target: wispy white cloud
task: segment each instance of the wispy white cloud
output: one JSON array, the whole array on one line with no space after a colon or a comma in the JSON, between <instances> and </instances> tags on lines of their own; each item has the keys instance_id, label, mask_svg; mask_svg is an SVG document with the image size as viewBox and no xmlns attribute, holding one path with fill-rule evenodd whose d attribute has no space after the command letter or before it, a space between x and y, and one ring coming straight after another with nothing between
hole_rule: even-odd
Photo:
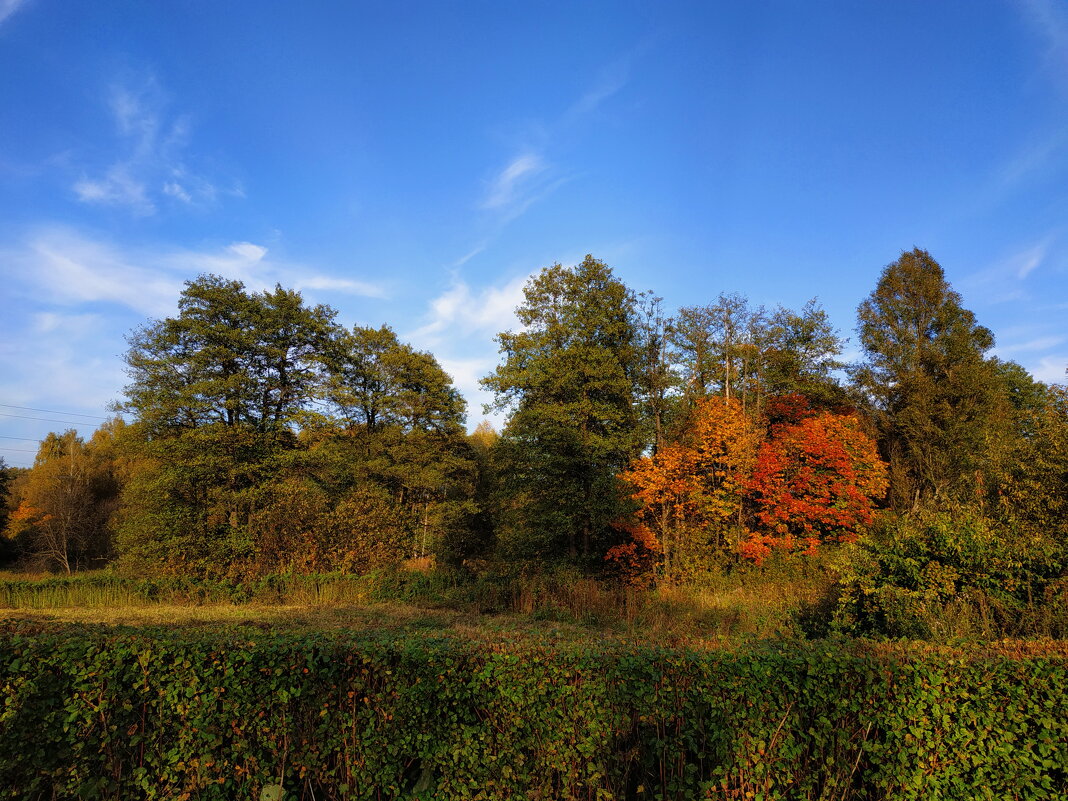
<instances>
[{"instance_id":1,"label":"wispy white cloud","mask_svg":"<svg viewBox=\"0 0 1068 801\"><path fill-rule=\"evenodd\" d=\"M514 312L523 300L523 288L531 275L522 275L502 285L473 290L466 282L457 278L448 289L429 303L428 322L411 333L411 338L424 346L437 345L445 335L451 340L461 336L495 334L514 327L519 323Z\"/></svg>"},{"instance_id":2,"label":"wispy white cloud","mask_svg":"<svg viewBox=\"0 0 1068 801\"><path fill-rule=\"evenodd\" d=\"M353 279L314 276L297 277L293 287L299 290L304 289L344 292L350 294L375 298L385 298L387 295L383 287L370 282L361 281Z\"/></svg>"},{"instance_id":3,"label":"wispy white cloud","mask_svg":"<svg viewBox=\"0 0 1068 801\"><path fill-rule=\"evenodd\" d=\"M984 184L970 190L968 196L958 204L957 211L965 216L986 211L1023 190L1032 182L1046 180L1063 171L1068 150L1068 126L1057 123L1049 126L1031 126L1025 139L1019 142L1013 152L1007 153L992 169ZM1068 93L1068 9L1058 0L1016 0L1013 4L1026 24L1031 28L1040 47L1031 48L1040 64L1038 70L1057 92Z\"/></svg>"},{"instance_id":4,"label":"wispy white cloud","mask_svg":"<svg viewBox=\"0 0 1068 801\"><path fill-rule=\"evenodd\" d=\"M193 202L193 196L180 184L174 181L163 184L163 190L164 194L177 199L188 204Z\"/></svg>"},{"instance_id":5,"label":"wispy white cloud","mask_svg":"<svg viewBox=\"0 0 1068 801\"><path fill-rule=\"evenodd\" d=\"M960 283L962 288L974 292L983 294L987 303L999 303L1027 297L1023 287L1031 275L1046 263L1057 238L1057 232L1052 232L1038 241L1026 245L1003 257L988 267L966 276Z\"/></svg>"},{"instance_id":6,"label":"wispy white cloud","mask_svg":"<svg viewBox=\"0 0 1068 801\"><path fill-rule=\"evenodd\" d=\"M482 412L483 405L491 403L494 396L481 388L479 381L493 369L493 360L481 357L471 358L458 358L439 355L438 360L442 367L452 380L453 385L458 389L467 402L468 428L473 429L476 424L483 419L489 418L498 429L503 427L504 419L496 415L487 415Z\"/></svg>"},{"instance_id":7,"label":"wispy white cloud","mask_svg":"<svg viewBox=\"0 0 1068 801\"><path fill-rule=\"evenodd\" d=\"M551 122L530 125L522 137L523 143L502 167L498 168L487 181L483 195L477 207L495 215L497 225L502 226L521 216L534 204L545 198L571 179L566 170L553 163L548 155L558 146L558 140L569 134L585 118L601 107L606 100L620 91L626 84L629 74L629 57L608 65L602 70L593 85Z\"/></svg>"},{"instance_id":8,"label":"wispy white cloud","mask_svg":"<svg viewBox=\"0 0 1068 801\"><path fill-rule=\"evenodd\" d=\"M0 0L0 24L2 24L24 4L24 0Z\"/></svg>"},{"instance_id":9,"label":"wispy white cloud","mask_svg":"<svg viewBox=\"0 0 1068 801\"><path fill-rule=\"evenodd\" d=\"M1066 379L1064 370L1068 363L1068 357L1063 348L1068 341L1068 334L1062 333L1062 327L1056 324L1057 318L1040 315L1020 324L1006 326L997 331L997 344L991 355L1017 362L1030 372L1037 379L1046 382L1064 383Z\"/></svg>"},{"instance_id":10,"label":"wispy white cloud","mask_svg":"<svg viewBox=\"0 0 1068 801\"><path fill-rule=\"evenodd\" d=\"M1063 4L1054 0L1022 0L1019 5L1028 21L1037 32L1046 44L1046 56L1051 68L1060 72L1068 61L1068 13ZM1065 76L1056 74L1056 78L1064 82Z\"/></svg>"},{"instance_id":11,"label":"wispy white cloud","mask_svg":"<svg viewBox=\"0 0 1068 801\"><path fill-rule=\"evenodd\" d=\"M454 261L449 266L453 269L459 268L486 250L487 246L487 242L482 242L462 256Z\"/></svg>"},{"instance_id":12,"label":"wispy white cloud","mask_svg":"<svg viewBox=\"0 0 1068 801\"><path fill-rule=\"evenodd\" d=\"M563 118L564 126L574 123L582 117L595 111L607 100L623 89L629 79L630 63L634 54L630 54L603 67L593 86L587 91L568 109Z\"/></svg>"},{"instance_id":13,"label":"wispy white cloud","mask_svg":"<svg viewBox=\"0 0 1068 801\"><path fill-rule=\"evenodd\" d=\"M547 166L542 156L532 152L526 152L514 158L498 172L491 181L485 198L480 208L493 210L513 206L522 201L524 193L520 191L533 186L535 177L545 172Z\"/></svg>"},{"instance_id":14,"label":"wispy white cloud","mask_svg":"<svg viewBox=\"0 0 1068 801\"><path fill-rule=\"evenodd\" d=\"M429 302L424 325L407 334L406 338L417 347L431 350L467 400L470 426L487 417L499 429L504 423L503 415L483 415L482 406L493 402L492 394L482 389L479 381L493 370L498 361L498 351L493 339L496 334L521 327L514 311L523 301L523 289L531 275L520 275L505 283L475 288L456 276L450 287Z\"/></svg>"},{"instance_id":15,"label":"wispy white cloud","mask_svg":"<svg viewBox=\"0 0 1068 801\"><path fill-rule=\"evenodd\" d=\"M1062 155L1068 145L1068 127L1059 128L1028 144L1012 155L995 176L993 193L1002 194L1034 176L1042 173L1048 165Z\"/></svg>"},{"instance_id":16,"label":"wispy white cloud","mask_svg":"<svg viewBox=\"0 0 1068 801\"><path fill-rule=\"evenodd\" d=\"M84 177L75 182L72 188L78 199L83 202L125 206L138 215L150 215L156 212L156 205L148 196L148 191L144 182L132 174L131 163L120 163L109 167L102 177L95 179Z\"/></svg>"},{"instance_id":17,"label":"wispy white cloud","mask_svg":"<svg viewBox=\"0 0 1068 801\"><path fill-rule=\"evenodd\" d=\"M250 290L271 289L277 282L286 287L306 288L315 302L344 303L350 295L381 297L384 293L380 286L349 276L334 274L275 257L263 244L241 240L217 247L194 249L173 246L141 247L122 246L75 229L53 226L30 231L12 246L0 247L0 263L5 266L5 289L12 302L6 305L6 334L0 338L0 397L8 403L102 416L110 402L120 398L126 379L120 354L127 350L123 335L146 318L174 315L184 282L204 271L243 281ZM56 423L5 418L5 435L39 437ZM84 435L92 432L92 424L79 428Z\"/></svg>"},{"instance_id":18,"label":"wispy white cloud","mask_svg":"<svg viewBox=\"0 0 1068 801\"><path fill-rule=\"evenodd\" d=\"M124 207L137 216L153 215L165 199L183 206L210 205L222 193L215 183L189 166L190 119L186 116L168 117L163 92L153 77L142 79L137 87L118 85L112 87L108 103L119 140L118 157L107 166L96 170L86 170L71 187L78 200L85 203ZM227 190L227 194L244 196L242 190Z\"/></svg>"},{"instance_id":19,"label":"wispy white cloud","mask_svg":"<svg viewBox=\"0 0 1068 801\"><path fill-rule=\"evenodd\" d=\"M1014 255L1008 262L1010 269L1014 270L1017 279L1024 280L1038 267L1045 261L1052 240L1051 236L1046 239Z\"/></svg>"},{"instance_id":20,"label":"wispy white cloud","mask_svg":"<svg viewBox=\"0 0 1068 801\"><path fill-rule=\"evenodd\" d=\"M1063 353L1048 355L1031 364L1024 365L1037 380L1051 384L1055 383L1060 384L1068 383L1068 375L1066 371L1068 367L1068 353Z\"/></svg>"},{"instance_id":21,"label":"wispy white cloud","mask_svg":"<svg viewBox=\"0 0 1068 801\"><path fill-rule=\"evenodd\" d=\"M220 248L196 250L166 246L155 248L122 247L68 228L52 227L40 229L27 236L23 243L0 254L28 282L37 287L52 302L68 307L97 302L114 303L151 316L162 316L173 313L184 282L201 273L212 273L243 282L252 290L270 289L277 283L293 288L337 292L370 297L383 297L386 293L380 285L352 278L326 274L302 264L270 258L267 247L242 240Z\"/></svg>"},{"instance_id":22,"label":"wispy white cloud","mask_svg":"<svg viewBox=\"0 0 1068 801\"><path fill-rule=\"evenodd\" d=\"M994 353L999 356L1004 356L1021 353L1030 353L1048 350L1065 342L1068 337L1057 335L1052 336L1041 336L1021 342L1012 343L1007 345L999 345L994 349Z\"/></svg>"},{"instance_id":23,"label":"wispy white cloud","mask_svg":"<svg viewBox=\"0 0 1068 801\"><path fill-rule=\"evenodd\" d=\"M45 297L52 302L70 306L83 303L106 302L116 303L154 316L172 310L182 286L180 277L151 265L137 255L125 252L104 242L84 237L67 229L53 228L37 232L28 239L23 246L6 254L7 260L18 268L19 273L46 292Z\"/></svg>"},{"instance_id":24,"label":"wispy white cloud","mask_svg":"<svg viewBox=\"0 0 1068 801\"><path fill-rule=\"evenodd\" d=\"M78 414L106 415L108 404L117 399L125 380L122 362L115 355L125 349L122 334L100 314L54 310L33 313L20 320L23 324L8 334L0 348L0 395L6 403L43 408ZM88 436L96 426L89 418L76 425L67 425L59 422L24 419L28 417L50 417L63 420L66 416L22 412L23 418L4 418L4 433L8 436L39 438L47 431L76 427L83 436ZM2 453L8 464L28 465L33 459L32 454Z\"/></svg>"}]
</instances>

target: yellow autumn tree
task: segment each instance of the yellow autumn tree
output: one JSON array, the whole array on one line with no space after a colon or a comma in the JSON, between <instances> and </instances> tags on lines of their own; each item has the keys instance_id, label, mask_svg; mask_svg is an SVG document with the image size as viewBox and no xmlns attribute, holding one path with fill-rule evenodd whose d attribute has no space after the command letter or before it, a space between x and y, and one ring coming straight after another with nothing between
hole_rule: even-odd
<instances>
[{"instance_id":1,"label":"yellow autumn tree","mask_svg":"<svg viewBox=\"0 0 1068 801\"><path fill-rule=\"evenodd\" d=\"M111 442L121 423L107 423L88 444L73 429L60 434L50 434L42 441L34 464L18 487L19 505L10 517L3 535L17 545L25 565L71 573L78 569L102 565L111 554L109 519L115 510L118 484Z\"/></svg>"},{"instance_id":2,"label":"yellow autumn tree","mask_svg":"<svg viewBox=\"0 0 1068 801\"><path fill-rule=\"evenodd\" d=\"M620 477L632 489L632 498L639 503L637 514L641 527L653 535L653 540L643 531L641 537L647 548L658 551L661 557L663 573L667 576L673 576L679 542L694 516L693 495L693 468L696 452L685 446L673 444L662 447L655 455L635 460ZM633 541L617 548L633 549L639 539L631 532ZM613 548L608 557L617 560L624 552Z\"/></svg>"},{"instance_id":3,"label":"yellow autumn tree","mask_svg":"<svg viewBox=\"0 0 1068 801\"><path fill-rule=\"evenodd\" d=\"M735 399L712 397L698 400L682 442L664 446L655 454L634 461L620 477L632 490L632 497L638 504L638 522L654 534L661 550L662 576L669 581L707 569L716 556L734 548L742 521L742 503L762 439L762 430Z\"/></svg>"},{"instance_id":4,"label":"yellow autumn tree","mask_svg":"<svg viewBox=\"0 0 1068 801\"><path fill-rule=\"evenodd\" d=\"M710 397L698 401L690 435L691 446L696 454L694 466L694 502L702 521L713 536L715 547L723 550L733 547L737 538L731 535L741 528L743 520L743 501L764 435L762 429L745 410L740 401L732 398Z\"/></svg>"}]
</instances>

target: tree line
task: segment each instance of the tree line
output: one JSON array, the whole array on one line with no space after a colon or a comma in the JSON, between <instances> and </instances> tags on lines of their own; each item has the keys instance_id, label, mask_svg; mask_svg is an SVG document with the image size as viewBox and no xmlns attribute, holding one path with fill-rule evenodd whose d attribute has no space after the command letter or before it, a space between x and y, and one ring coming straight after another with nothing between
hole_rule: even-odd
<instances>
[{"instance_id":1,"label":"tree line","mask_svg":"<svg viewBox=\"0 0 1068 801\"><path fill-rule=\"evenodd\" d=\"M931 254L915 248L888 265L858 310L859 364L841 362L844 341L815 299L798 310L757 307L736 293L669 313L653 293L636 293L592 255L571 268L553 264L530 279L517 313L521 328L499 334L500 363L482 382L507 422L498 434L486 422L467 434L465 402L433 355L401 342L390 326L343 328L330 306L308 304L292 289L249 292L241 283L206 274L186 283L176 316L151 322L129 334L125 359L130 379L118 416L85 441L71 431L46 437L30 470L3 470L6 558L67 571L112 562L131 569L241 575L275 572L365 571L415 558L461 568L488 559L582 562L640 581L677 580L714 568L854 541L882 520L964 511L1004 531L1064 546L1068 497L1068 397L1064 387L1036 382L1021 366L989 356L994 338L963 305Z\"/></svg>"}]
</instances>

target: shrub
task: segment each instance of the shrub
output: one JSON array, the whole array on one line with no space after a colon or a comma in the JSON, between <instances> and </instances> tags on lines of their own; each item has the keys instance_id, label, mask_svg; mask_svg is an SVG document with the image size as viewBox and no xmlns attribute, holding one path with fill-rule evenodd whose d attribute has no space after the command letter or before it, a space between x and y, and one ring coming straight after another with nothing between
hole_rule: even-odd
<instances>
[{"instance_id":1,"label":"shrub","mask_svg":"<svg viewBox=\"0 0 1068 801\"><path fill-rule=\"evenodd\" d=\"M985 637L1036 635L1063 636L1068 633L1068 617L1057 613L1057 596L1064 584L1065 555L1054 540L1010 529L965 510L910 517L883 518L871 533L854 547L851 560L838 588L840 599L836 623L841 630L899 637L919 638L979 635Z\"/></svg>"}]
</instances>

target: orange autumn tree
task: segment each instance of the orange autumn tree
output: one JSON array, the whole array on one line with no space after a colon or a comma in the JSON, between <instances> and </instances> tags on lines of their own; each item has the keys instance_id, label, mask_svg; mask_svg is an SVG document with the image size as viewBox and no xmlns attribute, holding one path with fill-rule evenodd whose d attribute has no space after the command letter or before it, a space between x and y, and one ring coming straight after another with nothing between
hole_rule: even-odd
<instances>
[{"instance_id":1,"label":"orange autumn tree","mask_svg":"<svg viewBox=\"0 0 1068 801\"><path fill-rule=\"evenodd\" d=\"M655 455L635 460L620 478L632 488L632 497L638 504L636 516L643 531L641 545L647 549L652 542L658 544L663 577L673 580L707 567L709 559L731 547L732 532L741 525L743 500L762 437L761 431L737 400L713 397L699 400L692 414L685 441L662 447ZM631 537L635 541L612 549L608 555L609 560L619 563L633 551L638 539Z\"/></svg>"},{"instance_id":2,"label":"orange autumn tree","mask_svg":"<svg viewBox=\"0 0 1068 801\"><path fill-rule=\"evenodd\" d=\"M657 561L662 562L664 573L671 574L679 539L694 515L695 508L692 502L694 453L689 447L673 444L662 447L655 455L635 460L619 477L632 489L632 498L639 504L636 514L639 523L635 527L619 526L631 535L630 541L611 549L606 556L608 560L615 563L624 573L633 573L633 554L646 551L647 558L644 562L656 575ZM649 559L650 554L660 559Z\"/></svg>"},{"instance_id":3,"label":"orange autumn tree","mask_svg":"<svg viewBox=\"0 0 1068 801\"><path fill-rule=\"evenodd\" d=\"M622 580L634 586L646 587L655 582L664 553L660 542L652 530L642 523L633 523L626 520L617 520L611 525L616 531L629 535L629 540L614 546L606 553L605 560L611 564Z\"/></svg>"},{"instance_id":4,"label":"orange autumn tree","mask_svg":"<svg viewBox=\"0 0 1068 801\"><path fill-rule=\"evenodd\" d=\"M765 527L741 543L739 552L759 563L774 547L814 549L819 543L854 541L860 528L871 524L874 512L874 500L885 493L888 482L887 467L878 455L874 441L863 431L857 415L822 413L792 423L775 426L770 439L761 446L748 489L757 509L756 518Z\"/></svg>"}]
</instances>

